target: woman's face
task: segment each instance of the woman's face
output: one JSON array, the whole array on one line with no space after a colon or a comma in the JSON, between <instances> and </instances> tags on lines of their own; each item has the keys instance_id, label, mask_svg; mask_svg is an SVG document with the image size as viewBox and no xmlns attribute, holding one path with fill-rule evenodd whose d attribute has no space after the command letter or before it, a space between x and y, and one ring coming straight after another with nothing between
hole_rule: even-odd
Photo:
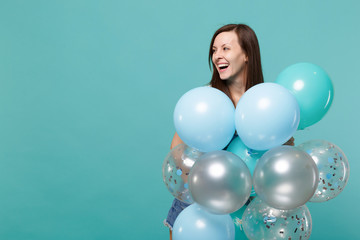
<instances>
[{"instance_id":1,"label":"woman's face","mask_svg":"<svg viewBox=\"0 0 360 240\"><path fill-rule=\"evenodd\" d=\"M214 41L213 47L213 51L212 60L222 80L235 79L240 76L243 76L244 67L247 61L247 57L241 47L239 43L238 38L235 32L232 31L228 32L223 32L217 35Z\"/></svg>"}]
</instances>

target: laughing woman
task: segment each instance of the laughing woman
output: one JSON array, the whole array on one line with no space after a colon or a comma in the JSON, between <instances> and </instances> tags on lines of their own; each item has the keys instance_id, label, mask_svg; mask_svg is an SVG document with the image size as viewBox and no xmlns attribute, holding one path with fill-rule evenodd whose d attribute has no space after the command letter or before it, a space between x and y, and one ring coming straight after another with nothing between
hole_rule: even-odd
<instances>
[{"instance_id":1,"label":"laughing woman","mask_svg":"<svg viewBox=\"0 0 360 240\"><path fill-rule=\"evenodd\" d=\"M209 63L212 68L212 78L210 82L210 86L218 89L225 93L232 101L235 107L241 97L248 89L257 84L264 83L261 62L259 44L255 32L249 26L242 24L228 24L218 29L214 34L210 43L209 58ZM174 199L164 224L170 228L170 239L172 239L172 228L175 221L180 212L189 205L178 200ZM184 143L175 132L171 145L171 149L179 144ZM293 145L293 137L285 144Z\"/></svg>"}]
</instances>

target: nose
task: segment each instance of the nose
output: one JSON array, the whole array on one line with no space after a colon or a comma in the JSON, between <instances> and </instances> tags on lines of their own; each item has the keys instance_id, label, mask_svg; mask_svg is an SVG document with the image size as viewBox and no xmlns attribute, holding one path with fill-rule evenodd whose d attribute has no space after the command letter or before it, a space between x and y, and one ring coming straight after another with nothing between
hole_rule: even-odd
<instances>
[{"instance_id":1,"label":"nose","mask_svg":"<svg viewBox=\"0 0 360 240\"><path fill-rule=\"evenodd\" d=\"M215 53L214 51L213 58L214 64L216 62L223 57L220 51L216 51Z\"/></svg>"}]
</instances>

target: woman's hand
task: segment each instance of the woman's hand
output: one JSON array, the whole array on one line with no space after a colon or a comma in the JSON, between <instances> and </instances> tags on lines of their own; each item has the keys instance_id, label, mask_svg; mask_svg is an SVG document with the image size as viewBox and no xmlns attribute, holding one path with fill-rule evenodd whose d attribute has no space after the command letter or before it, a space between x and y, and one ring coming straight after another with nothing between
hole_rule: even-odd
<instances>
[{"instance_id":1,"label":"woman's hand","mask_svg":"<svg viewBox=\"0 0 360 240\"><path fill-rule=\"evenodd\" d=\"M291 137L287 142L282 145L294 146L294 137Z\"/></svg>"}]
</instances>

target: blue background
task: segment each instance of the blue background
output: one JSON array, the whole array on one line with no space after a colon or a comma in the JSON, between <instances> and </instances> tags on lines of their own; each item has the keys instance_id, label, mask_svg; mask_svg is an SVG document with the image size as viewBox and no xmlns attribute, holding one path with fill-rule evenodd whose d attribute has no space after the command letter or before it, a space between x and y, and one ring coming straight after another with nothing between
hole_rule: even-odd
<instances>
[{"instance_id":1,"label":"blue background","mask_svg":"<svg viewBox=\"0 0 360 240\"><path fill-rule=\"evenodd\" d=\"M350 180L343 193L331 201L319 204L308 204L313 218L313 233L311 239L358 239L358 232L360 168L358 153L359 119L359 69L360 41L358 1L282 0L176 1L172 0L152 1L100 1L90 0L38 1L0 0L0 239L68 239L168 239L168 231L162 224L173 198L162 182L161 171L162 162L168 151L174 131L172 113L177 101L186 91L207 83L210 79L207 57L210 40L214 31L226 23L246 23L256 31L260 43L265 80L271 83L284 68L294 63L306 61L321 65L332 78L335 90L333 105L323 120L308 129L295 133L296 145L311 139L325 139L338 145L347 155L351 168Z\"/></svg>"}]
</instances>

